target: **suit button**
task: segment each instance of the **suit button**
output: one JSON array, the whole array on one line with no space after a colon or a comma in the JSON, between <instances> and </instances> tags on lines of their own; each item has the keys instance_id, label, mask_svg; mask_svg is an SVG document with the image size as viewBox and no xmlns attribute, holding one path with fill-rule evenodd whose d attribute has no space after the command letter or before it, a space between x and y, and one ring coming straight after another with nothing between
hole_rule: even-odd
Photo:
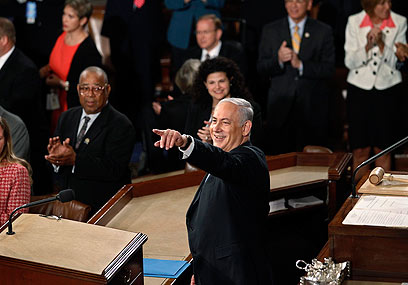
<instances>
[{"instance_id":1,"label":"suit button","mask_svg":"<svg viewBox=\"0 0 408 285\"><path fill-rule=\"evenodd\" d=\"M373 71L373 75L376 75L376 71Z\"/></svg>"},{"instance_id":2,"label":"suit button","mask_svg":"<svg viewBox=\"0 0 408 285\"><path fill-rule=\"evenodd\" d=\"M384 59L384 62L387 62L387 59Z\"/></svg>"},{"instance_id":3,"label":"suit button","mask_svg":"<svg viewBox=\"0 0 408 285\"><path fill-rule=\"evenodd\" d=\"M392 70L391 72L392 76L394 74Z\"/></svg>"},{"instance_id":4,"label":"suit button","mask_svg":"<svg viewBox=\"0 0 408 285\"><path fill-rule=\"evenodd\" d=\"M373 62L373 65L376 66L377 64L377 62Z\"/></svg>"},{"instance_id":5,"label":"suit button","mask_svg":"<svg viewBox=\"0 0 408 285\"><path fill-rule=\"evenodd\" d=\"M366 65L366 62L364 61L361 63L364 65Z\"/></svg>"},{"instance_id":6,"label":"suit button","mask_svg":"<svg viewBox=\"0 0 408 285\"><path fill-rule=\"evenodd\" d=\"M374 51L373 56L377 56L377 52L376 54Z\"/></svg>"},{"instance_id":7,"label":"suit button","mask_svg":"<svg viewBox=\"0 0 408 285\"><path fill-rule=\"evenodd\" d=\"M355 74L358 74L358 70L355 70Z\"/></svg>"}]
</instances>

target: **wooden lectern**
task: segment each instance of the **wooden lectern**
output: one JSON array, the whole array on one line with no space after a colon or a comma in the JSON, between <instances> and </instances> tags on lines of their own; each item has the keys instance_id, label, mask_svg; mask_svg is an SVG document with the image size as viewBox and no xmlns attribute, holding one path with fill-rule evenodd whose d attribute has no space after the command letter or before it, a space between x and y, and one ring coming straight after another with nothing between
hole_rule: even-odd
<instances>
[{"instance_id":1,"label":"wooden lectern","mask_svg":"<svg viewBox=\"0 0 408 285\"><path fill-rule=\"evenodd\" d=\"M119 230L63 219L59 220L34 214L21 214L13 222L14 235L7 235L7 223L0 230L0 260L1 284L119 284L144 284L143 277L142 246L147 241L147 235L140 233L136 233Z\"/></svg>"}]
</instances>

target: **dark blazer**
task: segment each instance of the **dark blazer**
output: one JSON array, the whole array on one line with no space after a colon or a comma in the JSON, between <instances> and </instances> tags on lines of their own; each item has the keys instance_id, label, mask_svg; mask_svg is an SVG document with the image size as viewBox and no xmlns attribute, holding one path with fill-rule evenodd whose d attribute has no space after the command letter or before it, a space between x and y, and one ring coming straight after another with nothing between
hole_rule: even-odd
<instances>
[{"instance_id":1,"label":"dark blazer","mask_svg":"<svg viewBox=\"0 0 408 285\"><path fill-rule=\"evenodd\" d=\"M187 110L187 118L185 122L184 133L192 136L199 139L197 134L198 130L204 126L204 120L209 122L210 118L212 109L212 103L207 104L205 103L201 104L199 103L191 102ZM251 142L256 146L261 147L263 131L262 124L262 120L261 109L259 105L254 101L250 101L251 105L252 105L254 110L253 125L251 132Z\"/></svg>"},{"instance_id":2,"label":"dark blazer","mask_svg":"<svg viewBox=\"0 0 408 285\"><path fill-rule=\"evenodd\" d=\"M82 71L86 68L90 66L95 66L102 67L102 59L100 54L97 49L95 44L89 35L79 46L72 60L68 75L67 80L70 84L69 89L67 93L67 103L69 108L80 105L77 90L77 85L79 81L79 77Z\"/></svg>"},{"instance_id":3,"label":"dark blazer","mask_svg":"<svg viewBox=\"0 0 408 285\"><path fill-rule=\"evenodd\" d=\"M240 70L245 77L248 71L247 62L245 54L244 49L241 43L236 41L222 41L221 47L219 55L220 56L228 58L232 60L239 66ZM201 59L202 49L197 46L193 46L195 47L190 48L186 60L190 58Z\"/></svg>"},{"instance_id":4,"label":"dark blazer","mask_svg":"<svg viewBox=\"0 0 408 285\"><path fill-rule=\"evenodd\" d=\"M23 120L32 136L34 135L34 131L32 131L38 127L38 122L37 118L40 117L41 108L40 103L40 90L41 82L38 70L34 63L17 48L15 49L0 70L0 105L10 112L18 116Z\"/></svg>"},{"instance_id":5,"label":"dark blazer","mask_svg":"<svg viewBox=\"0 0 408 285\"><path fill-rule=\"evenodd\" d=\"M194 273L197 284L252 284L271 284L269 277L266 256L264 235L265 225L269 210L268 197L270 187L268 167L263 152L248 142L228 152L224 152L220 149L195 139L195 147L186 161L210 174L205 176L187 212L186 219L189 243L194 262Z\"/></svg>"},{"instance_id":6,"label":"dark blazer","mask_svg":"<svg viewBox=\"0 0 408 285\"><path fill-rule=\"evenodd\" d=\"M304 125L312 129L323 127L322 124L327 127L328 115L328 102L330 93L325 82L334 75L335 67L335 56L333 38L331 28L327 25L308 17L306 21L300 47L299 56L303 63L303 75L299 76L298 70L291 67L290 62L285 63L283 69L279 66L278 59L278 51L283 41L286 41L291 47L291 37L289 26L288 18L286 17L269 24L264 27L259 48L259 56L257 64L258 72L265 76L270 77L270 84L267 107L267 121L272 127L279 128L288 120L289 113L294 104L297 104L303 112L302 116Z\"/></svg>"},{"instance_id":7,"label":"dark blazer","mask_svg":"<svg viewBox=\"0 0 408 285\"><path fill-rule=\"evenodd\" d=\"M93 214L105 203L125 184L130 183L130 172L128 166L131 156L135 139L135 133L132 125L126 117L108 104L102 110L100 114L88 130L82 143L76 153L76 159L74 173L72 173L72 166L68 166L60 167L58 173L61 179L61 187L66 188L72 188L75 192L76 199L91 206ZM61 114L55 134L62 140L70 137L70 146L75 146L79 123L82 113L82 107L74 107Z\"/></svg>"}]
</instances>

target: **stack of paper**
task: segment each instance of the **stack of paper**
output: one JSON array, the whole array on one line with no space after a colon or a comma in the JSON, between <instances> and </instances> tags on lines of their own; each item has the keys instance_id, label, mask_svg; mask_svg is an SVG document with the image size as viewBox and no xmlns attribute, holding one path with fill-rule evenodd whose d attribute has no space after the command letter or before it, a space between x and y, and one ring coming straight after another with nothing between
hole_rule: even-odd
<instances>
[{"instance_id":1,"label":"stack of paper","mask_svg":"<svg viewBox=\"0 0 408 285\"><path fill-rule=\"evenodd\" d=\"M282 199L271 201L269 203L270 209L269 213L270 213L282 210L286 210L288 208L285 205L285 200L283 197Z\"/></svg>"},{"instance_id":2,"label":"stack of paper","mask_svg":"<svg viewBox=\"0 0 408 285\"><path fill-rule=\"evenodd\" d=\"M307 206L323 204L324 202L324 201L319 199L314 196L309 196L307 197L298 198L290 199L288 201L288 205L294 208L299 208Z\"/></svg>"},{"instance_id":3,"label":"stack of paper","mask_svg":"<svg viewBox=\"0 0 408 285\"><path fill-rule=\"evenodd\" d=\"M351 225L383 226L386 227L408 227L408 197L388 196L362 195L355 206L348 214L342 224Z\"/></svg>"}]
</instances>

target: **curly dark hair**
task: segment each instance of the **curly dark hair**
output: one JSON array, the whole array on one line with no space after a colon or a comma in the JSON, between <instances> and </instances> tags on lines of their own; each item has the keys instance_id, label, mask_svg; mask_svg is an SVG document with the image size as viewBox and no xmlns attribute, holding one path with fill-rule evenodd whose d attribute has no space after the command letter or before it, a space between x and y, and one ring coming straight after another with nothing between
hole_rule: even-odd
<instances>
[{"instance_id":1,"label":"curly dark hair","mask_svg":"<svg viewBox=\"0 0 408 285\"><path fill-rule=\"evenodd\" d=\"M193 101L197 103L211 104L212 100L204 83L207 79L208 75L217 72L225 72L227 77L231 83L230 92L231 97L242 98L248 100L252 100L252 97L245 85L245 80L237 64L233 60L223 57L217 57L215 58L206 60L201 64L195 79L193 86Z\"/></svg>"}]
</instances>

